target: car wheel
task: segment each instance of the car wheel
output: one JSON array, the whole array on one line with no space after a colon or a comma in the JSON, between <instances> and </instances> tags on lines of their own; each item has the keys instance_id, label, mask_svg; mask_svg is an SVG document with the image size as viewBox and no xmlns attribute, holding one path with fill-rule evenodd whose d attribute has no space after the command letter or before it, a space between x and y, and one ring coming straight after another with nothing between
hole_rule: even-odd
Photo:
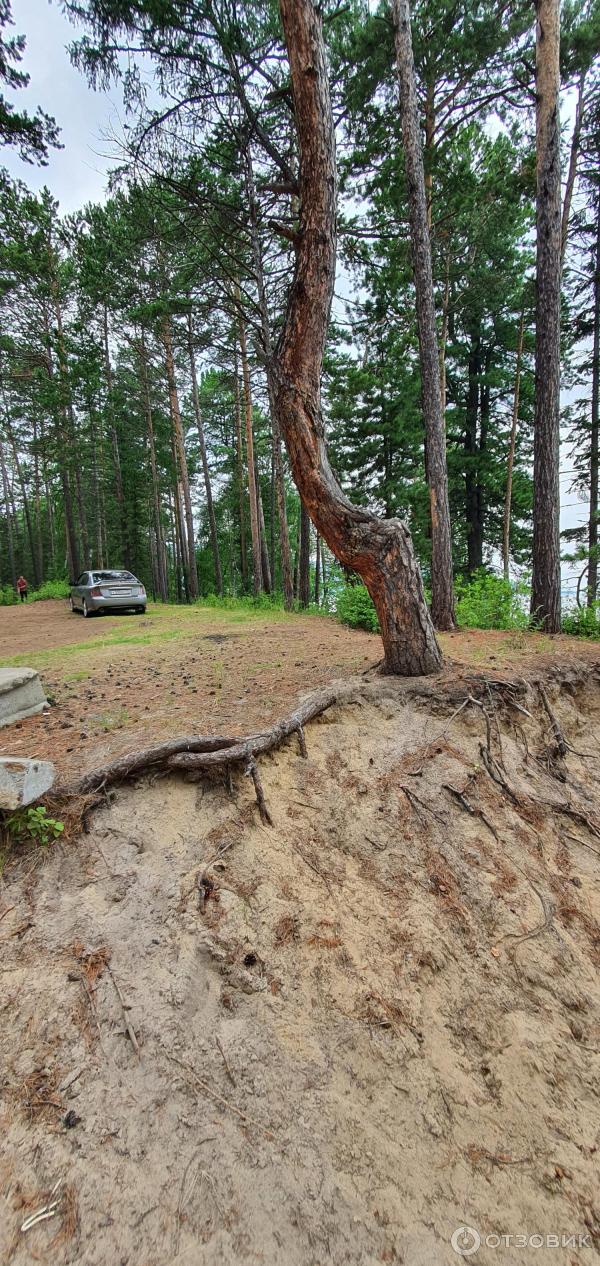
<instances>
[{"instance_id":1,"label":"car wheel","mask_svg":"<svg viewBox=\"0 0 600 1266\"><path fill-rule=\"evenodd\" d=\"M138 607L136 608L135 609L135 613L139 615L144 615L145 613L145 607Z\"/></svg>"},{"instance_id":2,"label":"car wheel","mask_svg":"<svg viewBox=\"0 0 600 1266\"><path fill-rule=\"evenodd\" d=\"M87 618L89 617L90 613L85 599L83 599L82 606L82 612L84 617Z\"/></svg>"},{"instance_id":3,"label":"car wheel","mask_svg":"<svg viewBox=\"0 0 600 1266\"><path fill-rule=\"evenodd\" d=\"M69 599L70 612L75 614L75 609L72 596Z\"/></svg>"}]
</instances>

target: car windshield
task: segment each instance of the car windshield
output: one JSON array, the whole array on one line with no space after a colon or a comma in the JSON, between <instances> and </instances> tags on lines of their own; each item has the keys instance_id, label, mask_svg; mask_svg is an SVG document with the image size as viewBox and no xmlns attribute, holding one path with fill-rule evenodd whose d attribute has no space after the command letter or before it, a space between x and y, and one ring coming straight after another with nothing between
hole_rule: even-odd
<instances>
[{"instance_id":1,"label":"car windshield","mask_svg":"<svg viewBox=\"0 0 600 1266\"><path fill-rule=\"evenodd\" d=\"M93 581L96 582L129 581L135 581L133 574L127 571L102 571L93 573Z\"/></svg>"}]
</instances>

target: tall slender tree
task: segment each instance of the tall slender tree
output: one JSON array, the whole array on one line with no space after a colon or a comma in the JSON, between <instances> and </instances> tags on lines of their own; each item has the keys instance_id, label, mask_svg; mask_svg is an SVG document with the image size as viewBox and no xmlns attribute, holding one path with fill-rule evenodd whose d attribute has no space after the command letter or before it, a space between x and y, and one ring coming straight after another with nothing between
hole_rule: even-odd
<instances>
[{"instance_id":1,"label":"tall slender tree","mask_svg":"<svg viewBox=\"0 0 600 1266\"><path fill-rule=\"evenodd\" d=\"M415 288L421 376L421 393L425 434L426 477L429 489L432 551L431 562L432 616L436 628L446 630L454 628L454 602L451 533L446 454L446 441L433 285L430 235L410 21L409 0L392 0L404 154Z\"/></svg>"},{"instance_id":2,"label":"tall slender tree","mask_svg":"<svg viewBox=\"0 0 600 1266\"><path fill-rule=\"evenodd\" d=\"M531 610L533 618L548 632L559 632L561 616L560 533L560 355L561 203L559 87L560 29L560 0L536 0L536 162L537 178L536 211L537 250L536 263L536 321L532 591Z\"/></svg>"}]
</instances>

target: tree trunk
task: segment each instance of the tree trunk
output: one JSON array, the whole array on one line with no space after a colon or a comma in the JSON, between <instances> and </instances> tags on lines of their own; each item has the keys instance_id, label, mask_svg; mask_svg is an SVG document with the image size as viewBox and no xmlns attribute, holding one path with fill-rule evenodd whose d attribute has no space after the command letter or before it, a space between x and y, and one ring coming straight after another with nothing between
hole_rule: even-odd
<instances>
[{"instance_id":1,"label":"tree trunk","mask_svg":"<svg viewBox=\"0 0 600 1266\"><path fill-rule=\"evenodd\" d=\"M451 534L446 454L446 444L440 373L440 354L437 335L432 273L431 245L428 221L422 146L410 25L409 0L392 0L402 129L415 288L421 376L421 389L427 461L427 479L429 487L432 553L431 565L432 615L436 628L448 630L454 628L454 605Z\"/></svg>"},{"instance_id":2,"label":"tree trunk","mask_svg":"<svg viewBox=\"0 0 600 1266\"><path fill-rule=\"evenodd\" d=\"M254 458L253 421L252 414L253 410L245 325L240 308L238 322L239 338L244 390L246 436L246 459L248 479L253 565L253 592L256 597L262 592L262 560ZM239 306L239 286L236 290L236 299Z\"/></svg>"},{"instance_id":3,"label":"tree trunk","mask_svg":"<svg viewBox=\"0 0 600 1266\"><path fill-rule=\"evenodd\" d=\"M377 609L384 646L386 672L412 676L433 672L441 667L441 656L424 597L421 577L408 528L399 520L381 520L367 510L352 504L339 487L327 458L321 405L320 380L335 277L336 239L336 179L334 131L320 15L312 0L279 0L289 60L300 156L300 225L296 240L296 263L283 326L274 361L277 418L289 453L293 476L312 521L341 563L356 570L366 585Z\"/></svg>"},{"instance_id":4,"label":"tree trunk","mask_svg":"<svg viewBox=\"0 0 600 1266\"><path fill-rule=\"evenodd\" d=\"M440 362L440 390L442 413L445 429L445 421L447 398L446 350L447 346L449 315L450 283L450 256L447 252L446 259L445 281L439 354Z\"/></svg>"},{"instance_id":5,"label":"tree trunk","mask_svg":"<svg viewBox=\"0 0 600 1266\"><path fill-rule=\"evenodd\" d=\"M13 523L11 513L9 484L2 442L0 440L0 464L2 479L3 493L6 517L8 557L12 583L12 587L16 590L17 574L15 555L13 528Z\"/></svg>"},{"instance_id":6,"label":"tree trunk","mask_svg":"<svg viewBox=\"0 0 600 1266\"><path fill-rule=\"evenodd\" d=\"M195 545L195 537L188 468L184 442L183 428L175 376L171 323L171 318L167 313L163 318L161 331L164 350L170 410L176 458L176 470L178 466L184 507L186 543L183 539L184 532L182 527L182 555L189 599L194 602L198 596L198 584Z\"/></svg>"},{"instance_id":7,"label":"tree trunk","mask_svg":"<svg viewBox=\"0 0 600 1266\"><path fill-rule=\"evenodd\" d=\"M236 461L239 507L240 555L240 564L242 588L245 593L247 587L246 529L245 527L243 457L241 407L237 352L237 344L234 350L234 388L235 410Z\"/></svg>"},{"instance_id":8,"label":"tree trunk","mask_svg":"<svg viewBox=\"0 0 600 1266\"><path fill-rule=\"evenodd\" d=\"M250 228L257 288L257 293L270 408L272 433L272 458L279 530L284 608L291 611L293 604L293 583L282 452L275 400L275 386L273 378L272 345L268 309L264 281L262 250L258 226L256 200L251 154L248 146L246 152L246 181L250 215Z\"/></svg>"},{"instance_id":9,"label":"tree trunk","mask_svg":"<svg viewBox=\"0 0 600 1266\"><path fill-rule=\"evenodd\" d=\"M517 353L511 430L510 434L507 467L507 478L503 522L503 572L505 581L509 581L510 543L510 531L513 476L520 396L521 369L524 338L525 306L522 306L517 345Z\"/></svg>"},{"instance_id":10,"label":"tree trunk","mask_svg":"<svg viewBox=\"0 0 600 1266\"><path fill-rule=\"evenodd\" d=\"M113 386L112 367L110 357L107 308L105 303L103 310L103 327L105 367L107 387L108 421L108 426L111 442L115 483L115 493L119 515L123 561L123 566L129 570L132 566L127 506L124 492L118 436L115 423L113 403Z\"/></svg>"},{"instance_id":11,"label":"tree trunk","mask_svg":"<svg viewBox=\"0 0 600 1266\"><path fill-rule=\"evenodd\" d=\"M267 537L262 496L259 478L257 463L255 457L255 478L257 494L257 505L259 524L261 551L261 563L262 583L264 591L269 594L272 592L272 581Z\"/></svg>"},{"instance_id":12,"label":"tree trunk","mask_svg":"<svg viewBox=\"0 0 600 1266\"><path fill-rule=\"evenodd\" d=\"M192 313L188 313L188 342L194 411L198 432L205 489L208 518L214 569L216 593L221 597L223 593L223 585L217 528L212 493L204 429L201 411L193 343Z\"/></svg>"},{"instance_id":13,"label":"tree trunk","mask_svg":"<svg viewBox=\"0 0 600 1266\"><path fill-rule=\"evenodd\" d=\"M300 505L300 530L298 591L299 603L302 608L308 607L310 603L310 518L303 504Z\"/></svg>"},{"instance_id":14,"label":"tree trunk","mask_svg":"<svg viewBox=\"0 0 600 1266\"><path fill-rule=\"evenodd\" d=\"M598 521L599 499L599 413L600 391L600 190L597 188L597 229L595 251L594 297L591 412L590 443L590 507L588 537L589 557L587 595L587 604L591 607L597 599L598 579Z\"/></svg>"},{"instance_id":15,"label":"tree trunk","mask_svg":"<svg viewBox=\"0 0 600 1266\"><path fill-rule=\"evenodd\" d=\"M47 521L49 554L52 571L54 574L55 554L54 521L52 501L48 471L45 428L43 418L40 416L40 431L41 453L42 477L44 492Z\"/></svg>"},{"instance_id":16,"label":"tree trunk","mask_svg":"<svg viewBox=\"0 0 600 1266\"><path fill-rule=\"evenodd\" d=\"M464 441L465 463L465 509L467 552L467 571L470 576L480 568L482 563L481 537L479 523L477 485L478 487L478 467L479 448L477 436L477 429L480 393L481 353L481 338L478 330L473 330L470 336L470 346L468 362L468 383L465 414L465 434Z\"/></svg>"},{"instance_id":17,"label":"tree trunk","mask_svg":"<svg viewBox=\"0 0 600 1266\"><path fill-rule=\"evenodd\" d=\"M572 198L576 179L585 101L584 94L587 70L583 69L580 73L578 85L578 96L570 150L569 164L562 209L561 226L561 268L563 263L567 244Z\"/></svg>"},{"instance_id":18,"label":"tree trunk","mask_svg":"<svg viewBox=\"0 0 600 1266\"><path fill-rule=\"evenodd\" d=\"M67 417L67 402L69 390L67 379L68 368L66 362L62 336L62 318L58 285L54 270L53 254L50 250L51 282L54 298L54 305L58 334L59 398L55 421L55 429L63 504L66 544L67 567L70 581L74 584L80 573L79 551L75 525L69 468L69 453ZM54 361L48 312L44 309L44 325L48 375L54 381Z\"/></svg>"},{"instance_id":19,"label":"tree trunk","mask_svg":"<svg viewBox=\"0 0 600 1266\"><path fill-rule=\"evenodd\" d=\"M36 551L36 568L41 582L44 576L44 563L43 540L41 514L40 471L37 416L33 417L33 462L34 496L35 545Z\"/></svg>"},{"instance_id":20,"label":"tree trunk","mask_svg":"<svg viewBox=\"0 0 600 1266\"><path fill-rule=\"evenodd\" d=\"M318 607L320 603L320 568L321 542L319 534L317 532L316 537L315 562L314 593L314 604Z\"/></svg>"},{"instance_id":21,"label":"tree trunk","mask_svg":"<svg viewBox=\"0 0 600 1266\"><path fill-rule=\"evenodd\" d=\"M34 588L38 588L42 579L38 569L36 545L29 499L15 438L7 418L7 431L13 455L14 467L21 493L25 523L33 572Z\"/></svg>"},{"instance_id":22,"label":"tree trunk","mask_svg":"<svg viewBox=\"0 0 600 1266\"><path fill-rule=\"evenodd\" d=\"M142 329L139 350L140 376L142 388L150 460L154 527L154 533L156 544L156 585L161 602L168 602L168 580L165 562L165 553L161 514L160 488L156 455L156 447L148 375L147 357L144 331Z\"/></svg>"},{"instance_id":23,"label":"tree trunk","mask_svg":"<svg viewBox=\"0 0 600 1266\"><path fill-rule=\"evenodd\" d=\"M99 474L98 467L98 450L96 420L93 405L90 401L88 408L90 423L91 455L91 487L94 509L94 532L96 565L101 569L105 567L102 532L102 523Z\"/></svg>"},{"instance_id":24,"label":"tree trunk","mask_svg":"<svg viewBox=\"0 0 600 1266\"><path fill-rule=\"evenodd\" d=\"M547 632L559 632L561 620L560 527L560 494L559 473L560 451L560 317L561 217L559 84L560 0L536 0L536 102L537 202L536 321L534 452L532 616Z\"/></svg>"}]
</instances>

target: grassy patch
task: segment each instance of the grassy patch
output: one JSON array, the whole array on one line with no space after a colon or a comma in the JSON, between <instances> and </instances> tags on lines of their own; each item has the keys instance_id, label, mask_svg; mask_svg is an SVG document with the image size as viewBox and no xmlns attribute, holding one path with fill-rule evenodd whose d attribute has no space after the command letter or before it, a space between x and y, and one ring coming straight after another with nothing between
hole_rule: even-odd
<instances>
[{"instance_id":1,"label":"grassy patch","mask_svg":"<svg viewBox=\"0 0 600 1266\"><path fill-rule=\"evenodd\" d=\"M197 604L186 606L151 604L144 622L137 616L105 616L95 618L92 634L84 641L18 654L0 660L1 666L47 668L60 666L62 660L81 655L86 656L121 646L150 646L155 643L168 642L189 638L214 626L221 630L224 624L235 626L294 619L282 609L243 604L240 609L229 604L219 608ZM70 674L69 680L83 680L89 671L81 669L76 676ZM107 630L105 622L112 619L116 622Z\"/></svg>"}]
</instances>

